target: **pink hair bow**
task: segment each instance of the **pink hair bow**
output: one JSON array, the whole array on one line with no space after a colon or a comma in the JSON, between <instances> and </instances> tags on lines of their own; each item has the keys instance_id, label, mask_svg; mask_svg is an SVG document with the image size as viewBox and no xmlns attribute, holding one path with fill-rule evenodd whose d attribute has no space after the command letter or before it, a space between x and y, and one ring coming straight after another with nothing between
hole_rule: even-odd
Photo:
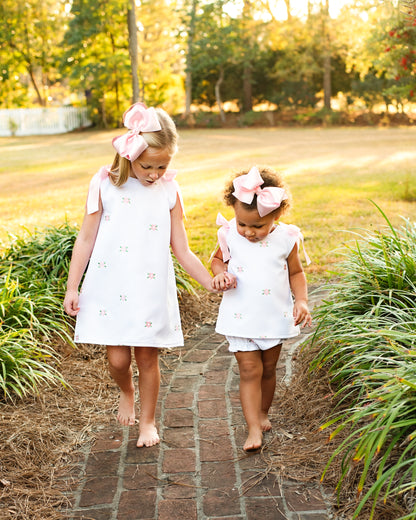
<instances>
[{"instance_id":1,"label":"pink hair bow","mask_svg":"<svg viewBox=\"0 0 416 520\"><path fill-rule=\"evenodd\" d=\"M226 239L228 231L229 231L230 227L229 223L221 213L218 213L216 221L216 225L222 226L218 230L217 234L218 236L218 243L223 255L223 261L226 262L230 259L230 254Z\"/></svg>"},{"instance_id":2,"label":"pink hair bow","mask_svg":"<svg viewBox=\"0 0 416 520\"><path fill-rule=\"evenodd\" d=\"M99 199L100 185L103 180L108 177L110 169L110 165L108 165L100 168L100 169L93 177L90 182L87 200L87 213L90 214L97 212L99 209Z\"/></svg>"},{"instance_id":3,"label":"pink hair bow","mask_svg":"<svg viewBox=\"0 0 416 520\"><path fill-rule=\"evenodd\" d=\"M125 127L129 129L127 133L121 136L115 137L112 142L113 146L122 158L124 157L132 161L136 160L148 146L141 133L146 132L151 132L160 131L161 127L154 107L147 108L143 103L136 103L129 108L123 115L123 120Z\"/></svg>"},{"instance_id":4,"label":"pink hair bow","mask_svg":"<svg viewBox=\"0 0 416 520\"><path fill-rule=\"evenodd\" d=\"M282 201L288 198L284 189L277 187L269 187L262 189L260 187L264 182L257 167L252 167L248 174L240 176L234 179L233 183L235 191L233 193L234 196L243 203L250 204L253 200L254 195L257 194L257 208L260 218L279 208Z\"/></svg>"}]
</instances>

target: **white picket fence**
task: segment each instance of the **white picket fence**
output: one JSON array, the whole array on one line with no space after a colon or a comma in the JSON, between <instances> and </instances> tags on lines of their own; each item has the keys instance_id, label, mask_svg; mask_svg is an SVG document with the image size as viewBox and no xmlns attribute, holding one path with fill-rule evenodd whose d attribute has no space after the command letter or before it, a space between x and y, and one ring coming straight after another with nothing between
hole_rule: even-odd
<instances>
[{"instance_id":1,"label":"white picket fence","mask_svg":"<svg viewBox=\"0 0 416 520\"><path fill-rule=\"evenodd\" d=\"M90 126L91 125L86 108L68 107L49 107L47 108L34 108L4 109L0 109L0 137L11 136L45 135L65 133L78 128Z\"/></svg>"}]
</instances>

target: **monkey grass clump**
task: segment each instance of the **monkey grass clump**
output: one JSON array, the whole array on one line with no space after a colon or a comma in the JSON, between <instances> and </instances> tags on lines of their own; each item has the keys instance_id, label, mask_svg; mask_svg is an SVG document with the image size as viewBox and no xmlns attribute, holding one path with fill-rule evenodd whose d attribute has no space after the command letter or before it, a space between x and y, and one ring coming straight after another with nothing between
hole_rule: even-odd
<instances>
[{"instance_id":1,"label":"monkey grass clump","mask_svg":"<svg viewBox=\"0 0 416 520\"><path fill-rule=\"evenodd\" d=\"M412 512L403 518L416 518L416 347L416 224L406 220L400 229L394 229L382 211L388 226L382 231L366 232L357 239L354 246L347 249L339 281L330 286L330 295L316 313L317 329L312 343L320 346L311 370L318 371L325 367L335 388L338 404L335 413L321 429L332 427L331 439L342 431L344 437L330 459L322 478L335 458L342 457L341 472L337 487L339 493L345 478L358 471L358 503L353 518L357 517L368 500L373 502L371 519L378 501L390 502L398 499Z\"/></svg>"}]
</instances>

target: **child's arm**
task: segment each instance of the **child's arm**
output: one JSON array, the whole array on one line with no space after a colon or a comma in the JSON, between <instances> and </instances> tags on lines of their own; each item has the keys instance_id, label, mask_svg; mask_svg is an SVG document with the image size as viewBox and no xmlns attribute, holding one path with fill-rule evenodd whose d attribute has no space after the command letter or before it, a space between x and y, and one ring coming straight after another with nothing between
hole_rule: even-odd
<instances>
[{"instance_id":1,"label":"child's arm","mask_svg":"<svg viewBox=\"0 0 416 520\"><path fill-rule=\"evenodd\" d=\"M202 263L190 249L183 221L183 217L182 208L178 197L174 207L171 211L171 242L172 250L176 258L188 274L209 291L213 292L213 288L211 283L212 277Z\"/></svg>"},{"instance_id":2,"label":"child's arm","mask_svg":"<svg viewBox=\"0 0 416 520\"><path fill-rule=\"evenodd\" d=\"M306 277L304 273L298 251L298 245L295 244L287 260L290 286L295 300L293 313L295 321L295 325L302 324L302 328L307 325L311 326L312 320L308 306L308 298Z\"/></svg>"},{"instance_id":3,"label":"child's arm","mask_svg":"<svg viewBox=\"0 0 416 520\"><path fill-rule=\"evenodd\" d=\"M220 248L218 248L213 257L211 263L211 269L214 275L212 283L214 289L223 291L232 288L236 288L236 277L230 273L228 273L228 264L223 261L223 257L222 252Z\"/></svg>"},{"instance_id":4,"label":"child's arm","mask_svg":"<svg viewBox=\"0 0 416 520\"><path fill-rule=\"evenodd\" d=\"M79 304L78 288L83 274L90 258L95 242L102 213L102 209L100 204L100 211L90 214L85 214L81 228L74 245L69 271L67 283L67 289L64 301L64 308L67 313L72 316L76 316L79 311Z\"/></svg>"}]
</instances>

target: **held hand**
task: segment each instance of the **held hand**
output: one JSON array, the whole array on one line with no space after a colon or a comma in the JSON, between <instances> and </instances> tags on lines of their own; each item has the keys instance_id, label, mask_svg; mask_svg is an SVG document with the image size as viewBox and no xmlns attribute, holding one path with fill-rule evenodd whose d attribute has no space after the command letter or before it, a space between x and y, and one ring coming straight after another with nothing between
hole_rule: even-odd
<instances>
[{"instance_id":1,"label":"held hand","mask_svg":"<svg viewBox=\"0 0 416 520\"><path fill-rule=\"evenodd\" d=\"M76 316L81 308L78 306L79 302L78 291L68 290L66 293L64 300L63 306L66 313L71 316Z\"/></svg>"},{"instance_id":2,"label":"held hand","mask_svg":"<svg viewBox=\"0 0 416 520\"><path fill-rule=\"evenodd\" d=\"M301 327L310 326L312 325L312 318L307 305L306 301L300 300L302 301L295 302L293 312L294 320L296 325L302 324Z\"/></svg>"},{"instance_id":3,"label":"held hand","mask_svg":"<svg viewBox=\"0 0 416 520\"><path fill-rule=\"evenodd\" d=\"M212 288L216 291L225 291L232 288L235 288L237 284L237 280L235 276L231 274L226 271L218 274L212 279Z\"/></svg>"}]
</instances>

